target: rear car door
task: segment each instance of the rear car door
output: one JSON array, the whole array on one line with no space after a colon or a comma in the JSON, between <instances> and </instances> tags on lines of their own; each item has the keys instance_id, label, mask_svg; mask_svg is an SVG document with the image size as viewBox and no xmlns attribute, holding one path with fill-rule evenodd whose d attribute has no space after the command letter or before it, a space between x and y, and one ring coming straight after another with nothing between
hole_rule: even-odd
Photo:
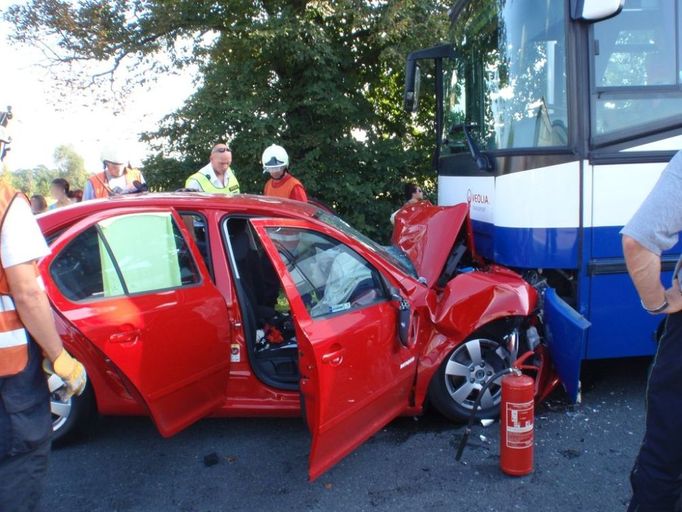
<instances>
[{"instance_id":1,"label":"rear car door","mask_svg":"<svg viewBox=\"0 0 682 512\"><path fill-rule=\"evenodd\" d=\"M129 391L146 405L161 434L170 436L214 410L224 399L229 367L229 330L225 301L213 284L193 241L188 237L181 218L170 209L136 208L99 213L79 222L60 235L51 245L52 253L41 262L41 271L45 279L48 294L56 309L84 335L101 353L104 360L110 362L129 385Z\"/></svg>"},{"instance_id":2,"label":"rear car door","mask_svg":"<svg viewBox=\"0 0 682 512\"><path fill-rule=\"evenodd\" d=\"M255 219L252 222L279 275L293 313L299 350L300 387L312 440L309 464L309 477L315 479L406 409L408 405L416 370L416 358L413 347L407 348L400 344L398 333L398 306L391 300L384 275L335 231L303 221Z\"/></svg>"}]
</instances>

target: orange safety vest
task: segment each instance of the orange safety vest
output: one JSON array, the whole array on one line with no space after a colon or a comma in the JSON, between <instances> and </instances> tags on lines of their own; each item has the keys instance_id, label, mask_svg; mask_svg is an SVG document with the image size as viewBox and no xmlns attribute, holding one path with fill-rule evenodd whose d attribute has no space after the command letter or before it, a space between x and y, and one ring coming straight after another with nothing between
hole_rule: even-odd
<instances>
[{"instance_id":1,"label":"orange safety vest","mask_svg":"<svg viewBox=\"0 0 682 512\"><path fill-rule=\"evenodd\" d=\"M276 188L273 184L274 181L271 177L266 183L264 189L264 195L290 199L293 191L296 186L302 186L301 182L293 176L289 175L285 182L280 186Z\"/></svg>"},{"instance_id":2,"label":"orange safety vest","mask_svg":"<svg viewBox=\"0 0 682 512\"><path fill-rule=\"evenodd\" d=\"M4 269L0 264L0 377L6 377L14 375L22 371L28 363L28 336L14 305L14 301L11 296L9 286ZM7 212L15 199L28 201L25 195L16 192L10 187L6 185L0 185L0 231L2 230ZM37 265L35 266L36 276L38 275Z\"/></svg>"},{"instance_id":3,"label":"orange safety vest","mask_svg":"<svg viewBox=\"0 0 682 512\"><path fill-rule=\"evenodd\" d=\"M108 179L105 171L103 171L90 177L88 181L90 182L93 188L96 198L106 198L114 195L108 184ZM126 186L129 188L134 188L134 182L137 181L141 182L141 173L138 169L132 168L127 168L124 175L126 179Z\"/></svg>"}]
</instances>

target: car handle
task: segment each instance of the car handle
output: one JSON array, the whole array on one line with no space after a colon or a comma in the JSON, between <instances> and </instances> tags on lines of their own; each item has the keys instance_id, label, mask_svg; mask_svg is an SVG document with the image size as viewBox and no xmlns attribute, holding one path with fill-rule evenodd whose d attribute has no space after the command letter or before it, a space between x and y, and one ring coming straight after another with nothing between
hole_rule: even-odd
<instances>
[{"instance_id":1,"label":"car handle","mask_svg":"<svg viewBox=\"0 0 682 512\"><path fill-rule=\"evenodd\" d=\"M321 358L322 363L331 365L332 366L339 366L342 362L344 357L345 349L343 348L337 348L337 349L322 355Z\"/></svg>"},{"instance_id":2,"label":"car handle","mask_svg":"<svg viewBox=\"0 0 682 512\"><path fill-rule=\"evenodd\" d=\"M127 331L110 335L109 342L114 343L133 343L137 341L141 333L140 329L133 329L128 331Z\"/></svg>"}]
</instances>

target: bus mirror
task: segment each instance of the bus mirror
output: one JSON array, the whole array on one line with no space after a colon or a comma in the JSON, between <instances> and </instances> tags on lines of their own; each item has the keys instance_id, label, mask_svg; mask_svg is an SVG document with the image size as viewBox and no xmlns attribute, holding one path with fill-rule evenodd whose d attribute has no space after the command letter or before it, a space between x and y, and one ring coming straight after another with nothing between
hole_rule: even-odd
<instances>
[{"instance_id":1,"label":"bus mirror","mask_svg":"<svg viewBox=\"0 0 682 512\"><path fill-rule=\"evenodd\" d=\"M600 21L618 15L622 9L624 4L624 0L571 0L572 19L577 20L592 22Z\"/></svg>"},{"instance_id":2,"label":"bus mirror","mask_svg":"<svg viewBox=\"0 0 682 512\"><path fill-rule=\"evenodd\" d=\"M411 113L416 112L418 106L420 83L420 69L417 63L420 60L433 60L437 61L446 58L452 59L455 55L453 46L450 44L443 44L432 47L411 52L407 58L405 79L404 100L404 110Z\"/></svg>"},{"instance_id":3,"label":"bus mirror","mask_svg":"<svg viewBox=\"0 0 682 512\"><path fill-rule=\"evenodd\" d=\"M404 103L405 112L412 113L416 112L418 108L421 77L421 71L419 66L415 60L408 59L407 63L405 84Z\"/></svg>"}]
</instances>

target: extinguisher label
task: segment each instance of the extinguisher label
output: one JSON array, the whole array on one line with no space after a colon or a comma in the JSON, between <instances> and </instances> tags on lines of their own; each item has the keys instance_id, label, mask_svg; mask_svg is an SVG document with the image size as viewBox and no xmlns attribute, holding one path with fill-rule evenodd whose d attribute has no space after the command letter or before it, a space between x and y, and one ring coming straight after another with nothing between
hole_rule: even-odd
<instances>
[{"instance_id":1,"label":"extinguisher label","mask_svg":"<svg viewBox=\"0 0 682 512\"><path fill-rule=\"evenodd\" d=\"M506 446L509 448L519 449L528 448L533 445L533 422L534 402L530 401L525 403L506 403Z\"/></svg>"}]
</instances>

